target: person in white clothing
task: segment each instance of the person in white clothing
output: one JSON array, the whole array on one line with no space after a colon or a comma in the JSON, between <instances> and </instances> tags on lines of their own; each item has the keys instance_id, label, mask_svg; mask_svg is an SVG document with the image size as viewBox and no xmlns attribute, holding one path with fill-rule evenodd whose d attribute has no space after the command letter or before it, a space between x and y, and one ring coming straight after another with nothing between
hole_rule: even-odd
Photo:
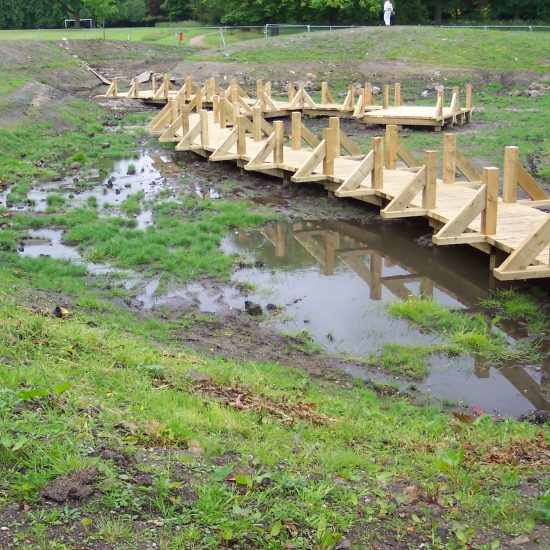
<instances>
[{"instance_id":1,"label":"person in white clothing","mask_svg":"<svg viewBox=\"0 0 550 550\"><path fill-rule=\"evenodd\" d=\"M391 24L391 18L394 12L393 4L390 0L386 0L384 4L384 21L386 26L390 26Z\"/></svg>"}]
</instances>

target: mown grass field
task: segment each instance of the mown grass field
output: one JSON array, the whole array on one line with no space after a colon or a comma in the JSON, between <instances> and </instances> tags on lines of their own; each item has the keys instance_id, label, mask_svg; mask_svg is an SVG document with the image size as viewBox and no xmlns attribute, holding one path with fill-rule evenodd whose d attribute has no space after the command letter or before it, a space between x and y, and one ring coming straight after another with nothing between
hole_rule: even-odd
<instances>
[{"instance_id":1,"label":"mown grass field","mask_svg":"<svg viewBox=\"0 0 550 550\"><path fill-rule=\"evenodd\" d=\"M90 275L85 266L47 257L23 258L15 250L31 228L56 227L88 259L184 283L200 275L227 279L237 258L223 255L218 245L235 228L257 226L270 217L246 201L210 201L168 190L146 205L142 193L125 199L117 215L91 201L78 207L61 189L48 195L45 213L0 212L0 548L205 548L312 549L393 547L442 549L544 547L549 544L548 428L482 413L453 415L401 392L391 384L368 384L332 374L314 377L292 365L222 359L214 347L204 355L180 344L181 334L199 322L218 338L239 338L221 320L180 311L173 315L162 308L146 314L126 306L133 296L118 276ZM61 32L30 55L0 57L3 79L0 85L0 183L13 203L24 204L31 189L69 172L77 161L83 177L106 158L132 158L147 139L143 127L152 113L118 116L89 101L68 97L37 105L25 105L16 94L31 81L56 85L79 70L78 61L54 43L65 35ZM486 34L421 29L368 29L364 35L345 31L251 43L228 52L199 50L196 57L259 64L277 77L307 71L317 56L334 65L333 77L337 86L353 75L350 67L372 55L388 61L404 58L434 68L440 62L468 72L445 76L448 84L461 83L474 72L494 63L493 71L530 70L542 79L548 52L537 34ZM548 331L547 313L538 305L545 297L497 293L486 305L490 321L451 311L434 303L412 300L387 306L394 315L447 338L444 349L386 347L380 357L368 358L390 371L422 379L429 354L470 352L486 358L493 356L537 360L538 343ZM489 76L481 84L476 100L486 110L459 137L460 147L475 161L497 163L503 145L518 144L536 176L550 178L547 118L550 94L539 98L510 97L510 86ZM530 339L527 348L512 349L502 335L493 335L491 322L498 318L521 324ZM442 138L429 132L406 132L404 138L417 151ZM316 363L322 358L305 333L293 344ZM146 206L154 210L154 225L138 231L134 217ZM408 81L410 101L417 97L427 73ZM158 40L135 34L168 49L173 30L146 29L166 34ZM357 139L366 149L368 137Z\"/></svg>"}]
</instances>

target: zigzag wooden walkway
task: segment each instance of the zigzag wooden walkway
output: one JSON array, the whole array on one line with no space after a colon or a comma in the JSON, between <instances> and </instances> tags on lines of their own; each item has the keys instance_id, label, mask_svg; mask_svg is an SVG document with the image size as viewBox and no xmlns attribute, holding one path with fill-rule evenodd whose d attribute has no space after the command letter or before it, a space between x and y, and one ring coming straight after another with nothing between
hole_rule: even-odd
<instances>
[{"instance_id":1,"label":"zigzag wooden walkway","mask_svg":"<svg viewBox=\"0 0 550 550\"><path fill-rule=\"evenodd\" d=\"M438 92L436 104L432 106L412 106L403 104L400 83L394 85L393 105L390 106L390 85L383 85L382 105L376 104L369 82L358 90L351 83L342 104L336 101L326 81L321 83L321 98L317 101L306 91L304 85L300 84L296 90L293 82L288 89L288 99L284 100L272 97L271 82L257 81L254 97L242 88L234 78L224 91L212 77L202 86L196 86L188 75L181 89L176 90L168 77L165 75L160 86L156 77L153 77L151 89L142 89L135 78L127 92L119 92L118 80L114 79L106 94L98 97L128 98L163 104L173 101L183 104L195 102L199 111L204 105L213 106L216 97L220 99L225 98L233 104L238 104L245 114L251 114L252 107L259 106L265 118L287 116L296 111L312 116L343 116L352 117L363 123L380 125L397 124L412 126L430 126L439 132L445 125L463 124L469 121L474 110L472 86L467 84L465 94L465 107L460 106L460 92L458 87L453 88L451 100L449 106L445 106L445 97L442 91Z\"/></svg>"},{"instance_id":2,"label":"zigzag wooden walkway","mask_svg":"<svg viewBox=\"0 0 550 550\"><path fill-rule=\"evenodd\" d=\"M214 161L232 161L247 170L269 174L299 183L319 183L338 197L349 197L380 206L382 218L426 217L436 231L432 241L438 245L469 244L491 255L491 271L500 280L511 280L550 277L550 215L537 207L550 205L550 198L519 163L519 150L515 147L506 147L503 186L503 198L499 197L499 168L485 168L481 175L456 148L456 135L445 134L442 177L437 177L438 151L425 151L423 159L419 161L398 139L397 126L387 126L385 141L382 137L373 138L371 151L366 155L339 129L339 118L332 116L320 139L303 125L301 112L292 112L291 132L286 139L283 121L268 122L262 114L260 106L251 107L252 116L243 115L239 104L214 98L212 111L192 112L197 104L182 105L173 100L152 121L152 131L159 134L162 142L176 142L176 150L193 151ZM523 189L529 199L518 200L518 186ZM457 171L462 174L460 179L456 178Z\"/></svg>"}]
</instances>

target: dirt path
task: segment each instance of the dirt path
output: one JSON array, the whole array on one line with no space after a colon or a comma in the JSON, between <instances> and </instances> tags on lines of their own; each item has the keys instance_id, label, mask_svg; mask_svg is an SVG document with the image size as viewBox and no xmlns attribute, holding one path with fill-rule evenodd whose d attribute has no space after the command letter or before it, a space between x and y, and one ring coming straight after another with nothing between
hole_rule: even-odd
<instances>
[{"instance_id":1,"label":"dirt path","mask_svg":"<svg viewBox=\"0 0 550 550\"><path fill-rule=\"evenodd\" d=\"M204 40L205 37L215 34L217 34L217 32L210 32L212 33L208 33L196 36L190 39L189 44L189 45L194 46L208 47L208 45Z\"/></svg>"}]
</instances>

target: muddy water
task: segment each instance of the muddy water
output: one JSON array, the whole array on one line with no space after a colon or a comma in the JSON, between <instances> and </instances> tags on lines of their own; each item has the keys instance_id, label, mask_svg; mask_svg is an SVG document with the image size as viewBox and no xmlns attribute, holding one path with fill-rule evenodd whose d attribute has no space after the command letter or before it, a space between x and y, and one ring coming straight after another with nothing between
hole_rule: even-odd
<instances>
[{"instance_id":1,"label":"muddy water","mask_svg":"<svg viewBox=\"0 0 550 550\"><path fill-rule=\"evenodd\" d=\"M280 330L293 332L306 329L326 351L363 355L379 351L384 343L414 344L439 342L438 336L419 332L407 322L393 319L386 312L386 302L412 295L430 297L441 303L457 308L475 311L479 299L485 297L492 282L486 268L486 260L481 253L478 259L472 251L448 250L429 246L429 241L413 223L407 228L401 219L399 224L375 222L363 225L353 222L306 222L293 224L279 223L259 231L238 231L224 241L224 248L228 253L236 252L264 263L264 268L240 270L233 275L234 282L253 283L258 289L250 298L265 307L269 303L285 307L285 312L269 320ZM518 415L533 409L549 409L550 359L546 359L543 365L491 367L479 358L462 356L454 358L434 357L430 360L430 375L419 387L422 391L444 398L508 415ZM353 375L366 377L368 373L355 370ZM507 336L513 340L513 332Z\"/></svg>"}]
</instances>

